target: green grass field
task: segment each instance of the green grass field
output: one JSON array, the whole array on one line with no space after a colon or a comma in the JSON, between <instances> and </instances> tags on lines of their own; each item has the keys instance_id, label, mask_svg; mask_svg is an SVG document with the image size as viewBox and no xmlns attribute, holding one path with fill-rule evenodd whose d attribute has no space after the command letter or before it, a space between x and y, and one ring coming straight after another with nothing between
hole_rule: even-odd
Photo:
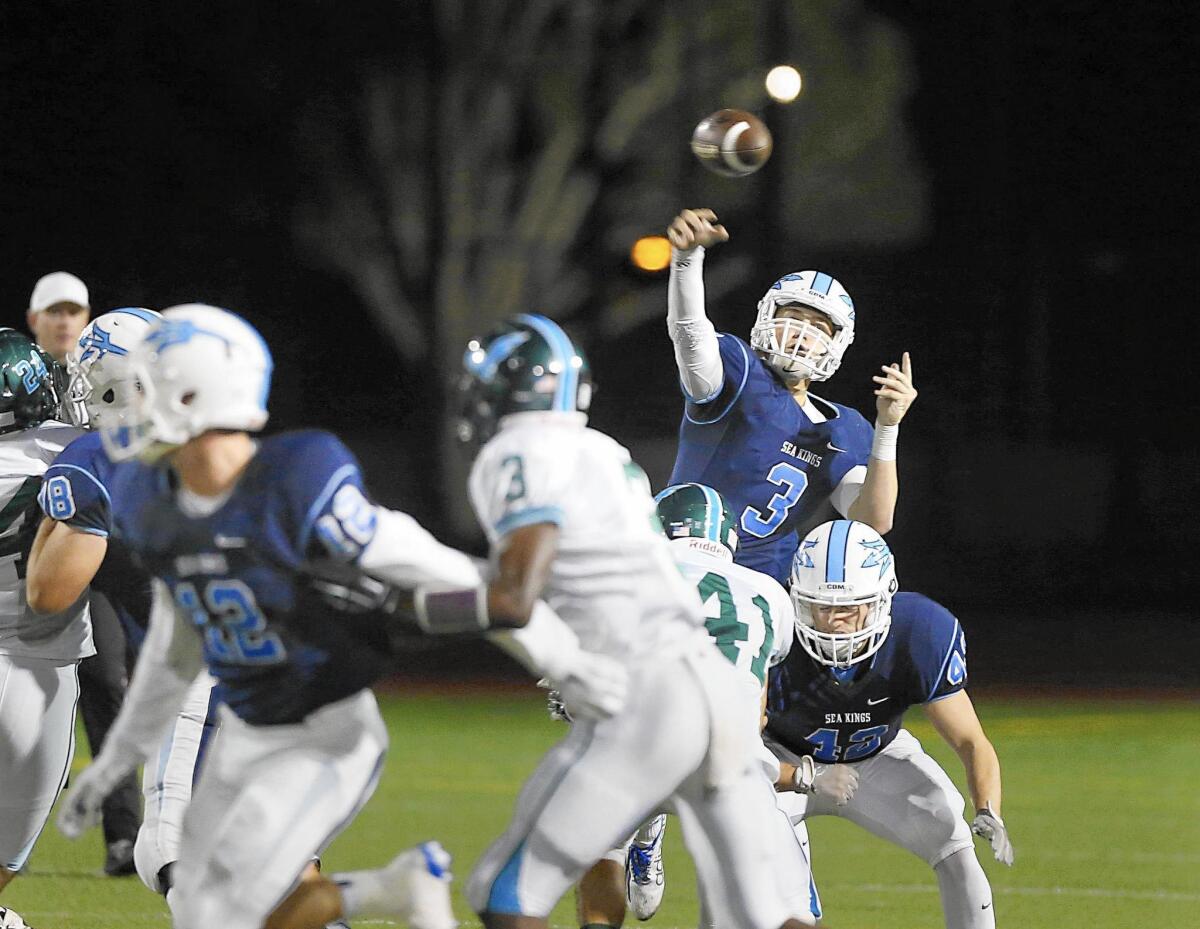
<instances>
[{"instance_id":1,"label":"green grass field","mask_svg":"<svg viewBox=\"0 0 1200 929\"><path fill-rule=\"evenodd\" d=\"M976 703L1004 764L1005 813L1016 847L1016 866L1010 871L995 863L984 845L977 846L995 891L998 925L1026 929L1169 927L1200 927L1200 716L1194 703L1013 700L983 699ZM545 716L542 696L531 688L528 693L388 696L383 701L392 736L391 751L380 789L357 820L326 853L329 869L369 867L387 861L396 849L436 836L454 853L459 880L506 823L518 787L539 756L563 731ZM942 925L934 877L921 861L839 820L818 819L811 826L815 872L829 923L835 927L915 929ZM168 926L165 904L134 879L117 880L96 875L103 854L97 832L72 845L51 828L43 835L29 868L0 898L39 929L125 929ZM696 908L692 872L676 828L668 831L666 900L649 927L694 926ZM961 767L918 713L911 714L910 727L965 791ZM562 902L551 920L555 926L575 926L571 901ZM467 925L479 925L458 895L455 909Z\"/></svg>"}]
</instances>

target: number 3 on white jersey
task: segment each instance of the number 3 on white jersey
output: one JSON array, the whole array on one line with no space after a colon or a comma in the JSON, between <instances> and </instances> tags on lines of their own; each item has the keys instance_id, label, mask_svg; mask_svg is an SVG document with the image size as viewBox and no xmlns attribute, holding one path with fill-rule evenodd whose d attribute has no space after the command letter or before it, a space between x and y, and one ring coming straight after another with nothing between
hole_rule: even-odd
<instances>
[{"instance_id":1,"label":"number 3 on white jersey","mask_svg":"<svg viewBox=\"0 0 1200 929\"><path fill-rule=\"evenodd\" d=\"M740 520L742 529L751 535L760 538L768 536L782 525L791 509L799 500L807 487L808 479L804 471L787 462L780 462L773 466L765 479L770 483L783 488L781 492L775 494L767 504L768 513L764 514L753 506L747 506L743 512Z\"/></svg>"}]
</instances>

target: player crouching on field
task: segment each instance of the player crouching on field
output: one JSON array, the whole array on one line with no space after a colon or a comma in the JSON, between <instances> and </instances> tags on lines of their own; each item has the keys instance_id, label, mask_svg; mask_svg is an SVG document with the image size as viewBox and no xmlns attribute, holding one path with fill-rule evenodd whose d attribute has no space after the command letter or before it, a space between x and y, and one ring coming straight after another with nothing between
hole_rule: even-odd
<instances>
[{"instance_id":1,"label":"player crouching on field","mask_svg":"<svg viewBox=\"0 0 1200 929\"><path fill-rule=\"evenodd\" d=\"M816 815L838 815L918 855L936 871L947 929L990 929L996 925L989 882L975 855L971 832L988 838L997 860L1011 866L1013 850L1000 814L1001 783L999 762L965 690L967 676L965 636L956 618L941 605L917 593L898 593L893 555L880 535L863 523L840 520L819 525L802 541L792 565L791 594L797 613L796 635L801 645L772 674L765 739L781 760L779 803L796 824ZM900 724L905 710L922 704L933 726L962 759L976 814L970 827L963 818L964 800L944 771ZM832 769L844 774L845 790L835 798L813 790L814 780Z\"/></svg>"}]
</instances>

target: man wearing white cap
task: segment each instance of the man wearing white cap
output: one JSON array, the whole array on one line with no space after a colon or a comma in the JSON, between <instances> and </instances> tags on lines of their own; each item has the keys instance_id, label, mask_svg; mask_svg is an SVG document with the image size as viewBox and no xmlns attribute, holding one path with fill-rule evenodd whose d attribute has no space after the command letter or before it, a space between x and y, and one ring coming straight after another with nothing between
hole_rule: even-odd
<instances>
[{"instance_id":1,"label":"man wearing white cap","mask_svg":"<svg viewBox=\"0 0 1200 929\"><path fill-rule=\"evenodd\" d=\"M105 597L93 591L91 597L91 615L96 654L79 665L80 704L85 730L93 755L98 753L124 699L127 683L126 640L116 613ZM27 323L37 343L60 364L66 366L69 353L79 351L79 340L90 319L89 289L80 278L66 271L54 271L40 278L33 289L27 314ZM105 803L103 813L106 853L104 872L119 877L134 873L133 850L140 823L140 792L136 779L131 776L122 782Z\"/></svg>"},{"instance_id":2,"label":"man wearing white cap","mask_svg":"<svg viewBox=\"0 0 1200 929\"><path fill-rule=\"evenodd\" d=\"M27 323L37 343L58 361L63 364L67 355L75 346L90 317L90 309L88 289L81 279L68 272L56 271L41 277L33 289L27 314Z\"/></svg>"}]
</instances>

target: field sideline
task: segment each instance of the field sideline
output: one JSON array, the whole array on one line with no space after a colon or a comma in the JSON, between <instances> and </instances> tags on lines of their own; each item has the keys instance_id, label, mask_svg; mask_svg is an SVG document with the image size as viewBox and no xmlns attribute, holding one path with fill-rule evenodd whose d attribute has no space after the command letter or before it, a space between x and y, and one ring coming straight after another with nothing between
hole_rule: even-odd
<instances>
[{"instance_id":1,"label":"field sideline","mask_svg":"<svg viewBox=\"0 0 1200 929\"><path fill-rule=\"evenodd\" d=\"M1195 701L1016 698L994 696L977 700L980 715L1001 756L1005 783L1004 813L1016 844L1016 866L1011 871L995 863L983 844L976 845L995 891L998 926L1026 929L1128 929L1135 926L1175 929L1200 925L1200 797L1195 774L1200 768L1200 718ZM545 716L542 696L531 687L522 691L391 694L382 698L393 745L379 790L355 823L328 851L325 864L332 869L367 867L384 862L396 850L426 838L439 838L456 856L456 887L489 841L503 829L522 778L563 730ZM840 929L924 929L942 924L934 876L921 861L839 820L819 819L811 825L815 872L830 926ZM135 879L115 880L96 874L102 855L98 831L78 843L68 843L51 826L41 838L27 875L16 880L0 898L38 929L127 929L169 926L165 905ZM692 872L675 827L668 831L666 899L658 915L646 925L659 929L694 926L696 911ZM910 714L910 728L965 791L961 766L918 713ZM553 915L554 926L575 927L571 902L566 900ZM458 893L455 910L467 927L477 924ZM381 921L360 921L355 925L392 925Z\"/></svg>"}]
</instances>

